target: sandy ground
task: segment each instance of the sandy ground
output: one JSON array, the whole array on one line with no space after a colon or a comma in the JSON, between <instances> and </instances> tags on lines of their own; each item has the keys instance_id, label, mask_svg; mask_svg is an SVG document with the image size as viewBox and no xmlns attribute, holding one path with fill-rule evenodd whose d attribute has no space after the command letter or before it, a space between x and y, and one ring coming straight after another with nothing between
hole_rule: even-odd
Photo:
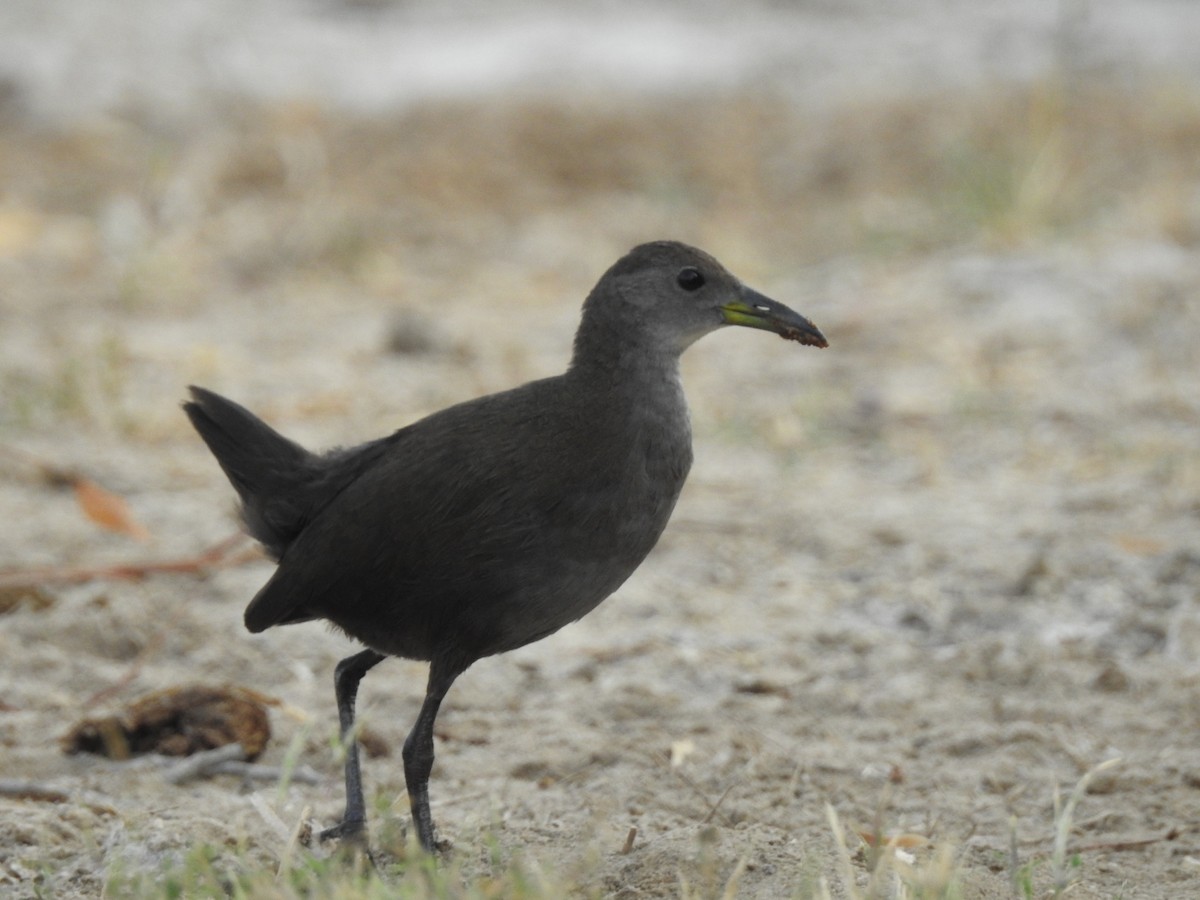
<instances>
[{"instance_id":1,"label":"sandy ground","mask_svg":"<svg viewBox=\"0 0 1200 900\"><path fill-rule=\"evenodd\" d=\"M759 94L575 106L438 101L397 117L342 117L308 105L232 106L218 122L191 128L126 117L51 129L14 114L0 136L0 509L0 568L59 568L193 556L235 531L231 490L177 408L187 383L200 383L247 403L295 439L317 448L375 437L447 404L562 369L583 295L606 266L636 241L669 235L704 245L750 284L813 317L832 342L820 353L746 330L724 330L690 350L683 368L695 429L696 465L667 535L634 579L592 615L535 646L479 663L456 683L439 720L433 813L468 881L516 856L581 893L618 897L721 896L806 897L825 879L838 897L850 890L826 807L837 812L860 889L870 872L859 834L899 835L929 882L953 878L959 897L1012 897L1014 871L1047 897L1061 877L1074 897L1180 898L1200 890L1200 302L1200 102L1187 81L1107 83L1095 93L1055 78L1024 87L868 100L842 115ZM331 670L354 646L316 624L247 635L240 611L271 569L259 560L204 572L5 590L0 623L0 778L33 782L64 796L0 798L0 896L96 897L113 872L153 871L203 842L275 866L296 822L332 823L342 807ZM171 786L157 763L62 755L58 738L83 715L114 709L152 689L192 683L245 685L279 700L264 764L295 754L321 778L284 789L226 776ZM360 713L387 753L366 763L373 829L386 853L406 823L399 748L420 704L424 666L389 660L363 682ZM38 466L75 469L124 498L151 540L101 530ZM1061 808L1085 773L1118 758L1092 779L1069 820L1068 866L1052 862Z\"/></svg>"}]
</instances>

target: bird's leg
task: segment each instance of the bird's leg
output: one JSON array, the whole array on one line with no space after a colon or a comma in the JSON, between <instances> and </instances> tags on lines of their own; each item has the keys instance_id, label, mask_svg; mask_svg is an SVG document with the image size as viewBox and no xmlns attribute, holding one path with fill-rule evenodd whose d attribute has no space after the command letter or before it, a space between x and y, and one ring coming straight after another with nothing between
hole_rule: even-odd
<instances>
[{"instance_id":1,"label":"bird's leg","mask_svg":"<svg viewBox=\"0 0 1200 900\"><path fill-rule=\"evenodd\" d=\"M413 819L421 846L426 852L435 853L434 829L429 802L428 783L434 760L434 724L441 702L454 681L466 667L449 663L436 656L431 663L427 691L417 720L405 741L403 749L404 770Z\"/></svg>"},{"instance_id":2,"label":"bird's leg","mask_svg":"<svg viewBox=\"0 0 1200 900\"><path fill-rule=\"evenodd\" d=\"M360 681L367 672L386 657L368 649L340 661L335 670L335 691L338 709L340 730L346 756L344 769L345 777L346 803L344 815L339 823L321 832L319 836L321 841L339 838L365 843L365 828L366 816L360 769L358 743L354 730L356 697Z\"/></svg>"}]
</instances>

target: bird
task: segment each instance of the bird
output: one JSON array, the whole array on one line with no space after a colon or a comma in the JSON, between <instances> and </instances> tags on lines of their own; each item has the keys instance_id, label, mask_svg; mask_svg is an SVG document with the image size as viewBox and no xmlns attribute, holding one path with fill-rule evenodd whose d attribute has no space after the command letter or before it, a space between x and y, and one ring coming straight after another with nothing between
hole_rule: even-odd
<instances>
[{"instance_id":1,"label":"bird","mask_svg":"<svg viewBox=\"0 0 1200 900\"><path fill-rule=\"evenodd\" d=\"M344 751L345 810L320 838L367 847L367 826L355 725L355 700L362 677L388 656L429 662L428 681L419 713L403 744L403 768L415 832L424 852L438 851L427 788L434 759L434 721L453 682L477 660L538 641L585 615L618 589L650 553L668 523L693 460L690 419L678 369L681 354L698 339L726 325L761 329L810 347L827 348L826 338L808 318L746 286L709 254L677 241L657 241L636 246L609 268L586 297L566 372L451 406L376 440L317 454L288 439L241 405L195 385L182 407L237 493L244 527L278 566L244 611L244 626L251 632L322 619L364 646L335 667L334 686Z\"/></svg>"}]
</instances>

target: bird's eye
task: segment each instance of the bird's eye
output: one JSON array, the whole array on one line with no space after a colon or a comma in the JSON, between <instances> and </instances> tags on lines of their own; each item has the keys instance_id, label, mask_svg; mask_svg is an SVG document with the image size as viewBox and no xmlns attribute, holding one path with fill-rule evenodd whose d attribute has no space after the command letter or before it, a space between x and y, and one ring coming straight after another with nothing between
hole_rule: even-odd
<instances>
[{"instance_id":1,"label":"bird's eye","mask_svg":"<svg viewBox=\"0 0 1200 900\"><path fill-rule=\"evenodd\" d=\"M691 292L697 290L705 284L705 279L702 273L694 267L688 267L681 269L677 276L677 283L685 290Z\"/></svg>"}]
</instances>

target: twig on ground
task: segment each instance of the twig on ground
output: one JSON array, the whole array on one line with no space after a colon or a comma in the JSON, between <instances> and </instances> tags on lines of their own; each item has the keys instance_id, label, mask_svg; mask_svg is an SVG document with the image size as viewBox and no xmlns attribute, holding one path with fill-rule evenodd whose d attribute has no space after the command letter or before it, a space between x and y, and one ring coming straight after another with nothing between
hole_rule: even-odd
<instances>
[{"instance_id":1,"label":"twig on ground","mask_svg":"<svg viewBox=\"0 0 1200 900\"><path fill-rule=\"evenodd\" d=\"M63 791L44 784L28 781L4 779L0 779L0 796L22 800L29 800L54 803L68 802L70 795Z\"/></svg>"},{"instance_id":2,"label":"twig on ground","mask_svg":"<svg viewBox=\"0 0 1200 900\"><path fill-rule=\"evenodd\" d=\"M1068 853L1073 854L1097 851L1123 851L1138 850L1157 843L1175 840L1184 833L1184 829L1174 826L1161 834L1117 839L1103 840L1068 846Z\"/></svg>"},{"instance_id":3,"label":"twig on ground","mask_svg":"<svg viewBox=\"0 0 1200 900\"><path fill-rule=\"evenodd\" d=\"M41 567L0 572L0 589L41 586L52 584L74 584L107 580L139 580L154 574L201 574L215 569L231 567L261 558L261 551L256 548L247 547L236 553L232 552L249 538L240 532L223 540L194 556L163 560L152 560L96 566L68 567Z\"/></svg>"},{"instance_id":4,"label":"twig on ground","mask_svg":"<svg viewBox=\"0 0 1200 900\"><path fill-rule=\"evenodd\" d=\"M233 761L244 761L247 754L240 744L232 743L223 746L193 754L181 762L173 764L163 772L163 777L167 782L177 785L191 779L210 776L216 766Z\"/></svg>"},{"instance_id":5,"label":"twig on ground","mask_svg":"<svg viewBox=\"0 0 1200 900\"><path fill-rule=\"evenodd\" d=\"M271 766L241 761L235 759L210 766L204 773L215 775L233 775L248 780L274 782L282 780L285 776L285 766ZM288 780L308 784L321 784L325 779L320 773L308 766L297 766L286 771Z\"/></svg>"}]
</instances>

